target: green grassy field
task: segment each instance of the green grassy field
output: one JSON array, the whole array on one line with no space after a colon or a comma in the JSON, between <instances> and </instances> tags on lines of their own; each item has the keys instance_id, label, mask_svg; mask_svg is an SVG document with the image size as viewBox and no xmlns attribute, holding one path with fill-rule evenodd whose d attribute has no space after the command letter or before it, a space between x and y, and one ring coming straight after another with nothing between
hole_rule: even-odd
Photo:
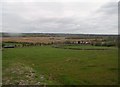
<instances>
[{"instance_id":1,"label":"green grassy field","mask_svg":"<svg viewBox=\"0 0 120 87\"><path fill-rule=\"evenodd\" d=\"M3 84L39 84L58 85L106 85L111 84L109 85L117 84L118 78L118 72L117 74L118 67L117 69L118 61L118 49L114 47L108 48L111 50L80 50L64 49L54 48L51 46L39 46L35 47L16 48L8 49L3 49L3 67L2 65L3 71ZM81 47L76 46L79 48Z\"/></svg>"},{"instance_id":2,"label":"green grassy field","mask_svg":"<svg viewBox=\"0 0 120 87\"><path fill-rule=\"evenodd\" d=\"M117 48L115 47L111 47L103 46L99 46L85 45L81 45L77 44L79 45L58 45L58 48L68 49L79 50L112 50Z\"/></svg>"}]
</instances>

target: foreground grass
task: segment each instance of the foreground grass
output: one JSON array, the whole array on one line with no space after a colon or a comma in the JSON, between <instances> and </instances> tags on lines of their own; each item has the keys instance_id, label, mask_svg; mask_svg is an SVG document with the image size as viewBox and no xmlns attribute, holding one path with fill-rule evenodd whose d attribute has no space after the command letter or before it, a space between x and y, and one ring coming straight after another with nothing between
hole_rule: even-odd
<instances>
[{"instance_id":1,"label":"foreground grass","mask_svg":"<svg viewBox=\"0 0 120 87\"><path fill-rule=\"evenodd\" d=\"M24 66L28 67L27 69L32 68L32 71L34 71L36 75L33 77L31 77L30 81L34 79L31 79L33 78L36 80L30 84L36 84L39 82L43 84L65 85L100 85L117 84L117 72L118 68L117 67L118 53L116 48L115 48L111 50L79 50L63 49L53 48L50 46L42 46L38 47L19 48L9 49L4 49L3 52L3 84L9 84L9 82L13 83L14 85L14 81L13 80L16 80L17 82L22 80L23 81L27 79L29 79L22 74L27 73L24 71L29 71L25 69L27 68L23 68L17 67L21 69L19 70L24 72L21 74L16 73L16 74L11 73L12 71L9 71L13 69L13 72L14 71L16 67L15 66L19 66L23 64ZM41 75L44 76L44 80L41 80ZM11 80L11 81L6 82L6 77L8 81L10 78ZM17 78L15 78L16 76L14 75L17 75Z\"/></svg>"}]
</instances>

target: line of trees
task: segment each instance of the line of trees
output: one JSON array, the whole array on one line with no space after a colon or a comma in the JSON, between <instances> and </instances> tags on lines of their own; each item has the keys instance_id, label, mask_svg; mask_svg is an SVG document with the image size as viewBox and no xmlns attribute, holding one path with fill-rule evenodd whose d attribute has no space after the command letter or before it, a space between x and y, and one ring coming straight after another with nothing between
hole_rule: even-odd
<instances>
[{"instance_id":1,"label":"line of trees","mask_svg":"<svg viewBox=\"0 0 120 87\"><path fill-rule=\"evenodd\" d=\"M6 46L10 46L11 45L15 47L23 47L36 46L48 45L57 44L79 44L81 43L76 43L69 41L62 42L58 42L44 43L39 43L25 42L17 42L7 41L9 42L4 42L2 43L2 47ZM118 43L115 41L103 41L105 42L98 41L94 41L96 42L92 42L88 44L81 44L83 45L87 45L100 46L105 46L109 47L114 46L118 46Z\"/></svg>"},{"instance_id":2,"label":"line of trees","mask_svg":"<svg viewBox=\"0 0 120 87\"><path fill-rule=\"evenodd\" d=\"M42 43L36 42L38 43L26 42L19 42L7 41L8 42L3 42L2 45L2 47L7 46L22 47L26 47L35 46L40 46L47 45L58 44L62 44L60 42L56 42L55 44L55 42L47 43Z\"/></svg>"},{"instance_id":3,"label":"line of trees","mask_svg":"<svg viewBox=\"0 0 120 87\"><path fill-rule=\"evenodd\" d=\"M118 46L118 43L117 42L113 42L110 41L106 42L96 42L91 44L91 45L98 46L105 46L109 47L114 46Z\"/></svg>"}]
</instances>

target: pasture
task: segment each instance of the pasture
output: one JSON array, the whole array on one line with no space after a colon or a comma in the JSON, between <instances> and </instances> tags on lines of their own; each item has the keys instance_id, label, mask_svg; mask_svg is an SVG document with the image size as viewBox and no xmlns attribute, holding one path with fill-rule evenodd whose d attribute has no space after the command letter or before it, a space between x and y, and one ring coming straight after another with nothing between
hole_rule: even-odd
<instances>
[{"instance_id":1,"label":"pasture","mask_svg":"<svg viewBox=\"0 0 120 87\"><path fill-rule=\"evenodd\" d=\"M85 46L78 46L80 45L74 46L64 46L67 48L90 48L100 48L109 49L107 50L81 50L65 49L55 48L49 45L50 46L42 46L18 48L4 49L3 50L3 57L2 61L3 67L2 65L3 71L3 84L29 84L33 85L37 84L50 85L109 85L107 84L112 85L117 84L118 80L118 66L117 68L118 62L118 49L115 47L105 47Z\"/></svg>"}]
</instances>

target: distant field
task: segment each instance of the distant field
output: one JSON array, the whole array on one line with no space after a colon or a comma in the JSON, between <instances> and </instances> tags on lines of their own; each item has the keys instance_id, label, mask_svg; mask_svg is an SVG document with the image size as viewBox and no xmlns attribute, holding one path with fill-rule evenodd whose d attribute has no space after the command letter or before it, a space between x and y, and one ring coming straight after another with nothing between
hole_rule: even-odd
<instances>
[{"instance_id":1,"label":"distant field","mask_svg":"<svg viewBox=\"0 0 120 87\"><path fill-rule=\"evenodd\" d=\"M61 85L105 85L109 84L110 85L117 84L118 78L118 72L117 74L118 67L117 69L118 61L118 52L117 48L113 47L109 48L111 50L80 50L64 49L54 48L51 46L38 46L36 47L14 48L8 49L3 49L3 68L3 84L36 84ZM72 48L81 48L83 47L81 46L67 46L65 47ZM92 48L88 46L85 47L85 46L83 48Z\"/></svg>"},{"instance_id":2,"label":"distant field","mask_svg":"<svg viewBox=\"0 0 120 87\"><path fill-rule=\"evenodd\" d=\"M61 41L65 41L65 37L3 37L3 41L7 42L6 41L20 42L26 42L39 43L39 42L42 43L48 43Z\"/></svg>"},{"instance_id":3,"label":"distant field","mask_svg":"<svg viewBox=\"0 0 120 87\"><path fill-rule=\"evenodd\" d=\"M13 42L26 42L39 43L46 43L59 42L72 41L70 42L75 41L82 41L80 40L85 41L92 41L96 39L67 39L64 37L3 37L2 40L4 42L12 41ZM99 40L101 40L100 38Z\"/></svg>"},{"instance_id":4,"label":"distant field","mask_svg":"<svg viewBox=\"0 0 120 87\"><path fill-rule=\"evenodd\" d=\"M68 49L77 50L112 50L117 48L114 46L109 47L105 46L99 46L85 45L81 45L77 44L79 45L58 45L58 48Z\"/></svg>"}]
</instances>

